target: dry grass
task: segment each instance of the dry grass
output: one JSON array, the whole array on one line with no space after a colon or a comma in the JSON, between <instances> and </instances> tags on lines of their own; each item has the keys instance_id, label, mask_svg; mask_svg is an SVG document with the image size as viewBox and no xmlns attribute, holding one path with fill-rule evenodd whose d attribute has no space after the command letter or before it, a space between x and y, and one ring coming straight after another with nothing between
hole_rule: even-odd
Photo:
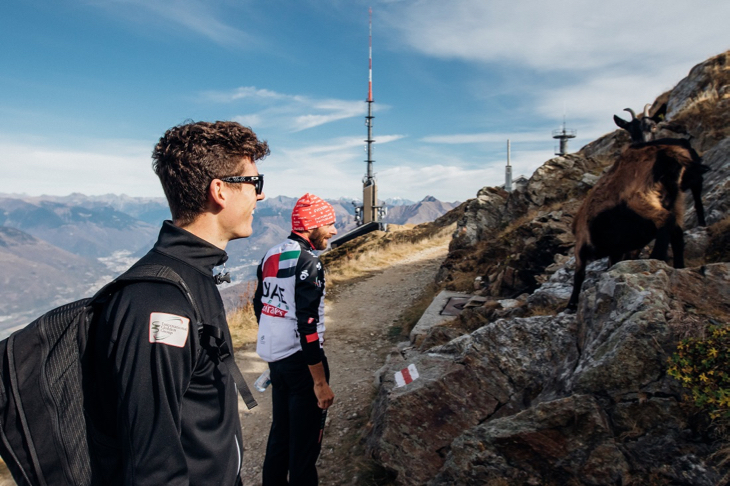
<instances>
[{"instance_id":1,"label":"dry grass","mask_svg":"<svg viewBox=\"0 0 730 486\"><path fill-rule=\"evenodd\" d=\"M565 304L564 302L560 302L552 305L537 305L529 307L526 313L521 317L546 316L555 316L564 310Z\"/></svg>"},{"instance_id":2,"label":"dry grass","mask_svg":"<svg viewBox=\"0 0 730 486\"><path fill-rule=\"evenodd\" d=\"M726 444L722 447L711 456L717 463L718 467L723 467L727 466L730 461L730 444L724 443ZM717 484L717 486L725 486L730 484L730 473L726 473Z\"/></svg>"},{"instance_id":3,"label":"dry grass","mask_svg":"<svg viewBox=\"0 0 730 486\"><path fill-rule=\"evenodd\" d=\"M522 216L508 223L504 228L500 230L496 236L496 239L506 241L511 241L515 238L513 233L522 229L531 221L542 215L548 214L554 212L563 210L567 204L563 201L559 201L548 205L532 209Z\"/></svg>"},{"instance_id":4,"label":"dry grass","mask_svg":"<svg viewBox=\"0 0 730 486\"><path fill-rule=\"evenodd\" d=\"M710 239L707 250L705 263L709 263L726 262L730 261L730 215L722 220L712 225L708 228L710 232Z\"/></svg>"},{"instance_id":5,"label":"dry grass","mask_svg":"<svg viewBox=\"0 0 730 486\"><path fill-rule=\"evenodd\" d=\"M10 472L5 462L0 458L0 486L8 486L16 484L12 477Z\"/></svg>"},{"instance_id":6,"label":"dry grass","mask_svg":"<svg viewBox=\"0 0 730 486\"><path fill-rule=\"evenodd\" d=\"M326 261L328 292L333 291L340 285L348 284L369 276L391 266L402 262L411 255L429 248L448 245L455 227L455 223L441 229L433 234L420 238L410 239L409 229L397 229L395 234L375 232L362 244L348 248L343 244L343 251L338 254L339 258ZM402 235L396 236L398 231L402 232Z\"/></svg>"},{"instance_id":7,"label":"dry grass","mask_svg":"<svg viewBox=\"0 0 730 486\"><path fill-rule=\"evenodd\" d=\"M237 309L227 315L227 318L233 343L234 349L238 349L245 345L256 341L258 329L258 325L255 316L252 302L256 286L256 282L248 282L245 289L239 297L239 304Z\"/></svg>"}]
</instances>

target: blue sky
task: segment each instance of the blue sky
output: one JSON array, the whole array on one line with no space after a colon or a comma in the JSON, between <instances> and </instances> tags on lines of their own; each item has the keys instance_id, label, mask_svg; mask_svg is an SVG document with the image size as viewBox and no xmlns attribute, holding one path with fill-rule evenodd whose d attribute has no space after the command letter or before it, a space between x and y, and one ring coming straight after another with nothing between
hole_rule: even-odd
<instances>
[{"instance_id":1,"label":"blue sky","mask_svg":"<svg viewBox=\"0 0 730 486\"><path fill-rule=\"evenodd\" d=\"M430 0L218 0L14 0L0 4L0 193L51 194L127 194L133 196L163 196L149 163L151 150L165 130L186 120L236 120L252 127L271 147L272 154L261 164L268 196L297 196L309 191L328 198L360 197L366 154L364 149L368 64L368 7L373 7L374 160L380 198L402 197L417 201L430 194L444 201L467 200L483 186L503 183L507 138L512 140L513 173L528 175L552 156L557 146L550 133L564 122L579 133L569 147L572 151L615 128L611 118L628 106L638 110L682 79L694 65L729 48L730 1L718 0L688 2L644 1Z\"/></svg>"}]
</instances>

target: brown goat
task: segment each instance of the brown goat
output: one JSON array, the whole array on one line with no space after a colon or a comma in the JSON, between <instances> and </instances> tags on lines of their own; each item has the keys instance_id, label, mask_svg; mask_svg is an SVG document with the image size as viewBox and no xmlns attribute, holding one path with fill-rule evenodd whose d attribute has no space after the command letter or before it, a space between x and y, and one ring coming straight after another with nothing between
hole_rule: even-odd
<instances>
[{"instance_id":1,"label":"brown goat","mask_svg":"<svg viewBox=\"0 0 730 486\"><path fill-rule=\"evenodd\" d=\"M645 247L651 240L657 239L650 258L666 260L669 243L671 243L675 268L682 268L684 247L682 224L683 218L684 196L680 186L685 170L693 164L693 157L689 150L681 145L662 145L652 144L631 146L625 149L617 161L592 189L577 212L573 222L573 231L576 240L575 249L576 266L573 291L566 310L572 311L576 310L587 263L592 260L609 256L611 266L621 260L624 254Z\"/></svg>"},{"instance_id":2,"label":"brown goat","mask_svg":"<svg viewBox=\"0 0 730 486\"><path fill-rule=\"evenodd\" d=\"M643 143L664 144L680 144L691 151L694 163L686 170L682 180L681 187L683 191L691 190L693 197L699 226L706 226L703 202L701 196L703 185L703 174L711 169L707 166L702 164L699 155L691 146L689 139L673 138L667 138L657 139L656 136L661 128L679 133L686 133L686 129L683 125L664 121L668 104L664 103L653 116L649 116L650 104L645 105L643 114L638 118L631 108L624 108L633 116L631 121L624 120L614 115L615 124L628 132L634 145L639 145Z\"/></svg>"}]
</instances>

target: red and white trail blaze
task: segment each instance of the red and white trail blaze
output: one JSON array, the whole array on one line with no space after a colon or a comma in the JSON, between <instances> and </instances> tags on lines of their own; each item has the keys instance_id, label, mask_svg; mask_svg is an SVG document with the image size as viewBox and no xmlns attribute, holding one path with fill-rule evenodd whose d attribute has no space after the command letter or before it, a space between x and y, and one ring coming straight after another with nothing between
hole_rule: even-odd
<instances>
[{"instance_id":1,"label":"red and white trail blaze","mask_svg":"<svg viewBox=\"0 0 730 486\"><path fill-rule=\"evenodd\" d=\"M396 387L400 387L405 386L409 384L415 380L419 378L419 374L414 364L410 364L407 368L402 369L402 370L395 373Z\"/></svg>"}]
</instances>

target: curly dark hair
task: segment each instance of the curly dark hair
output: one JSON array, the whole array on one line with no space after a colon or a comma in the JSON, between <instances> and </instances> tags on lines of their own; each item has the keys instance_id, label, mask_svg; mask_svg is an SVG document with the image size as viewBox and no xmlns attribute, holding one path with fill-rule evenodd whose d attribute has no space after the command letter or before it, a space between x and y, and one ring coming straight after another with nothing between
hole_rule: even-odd
<instances>
[{"instance_id":1,"label":"curly dark hair","mask_svg":"<svg viewBox=\"0 0 730 486\"><path fill-rule=\"evenodd\" d=\"M248 157L254 162L268 156L270 152L267 141L260 141L252 130L235 122L225 121L212 122L192 122L179 125L168 130L160 140L153 151L153 169L160 179L174 220L176 224L185 225L190 223L203 212L206 204L208 187L213 179L238 175L242 157Z\"/></svg>"}]
</instances>

